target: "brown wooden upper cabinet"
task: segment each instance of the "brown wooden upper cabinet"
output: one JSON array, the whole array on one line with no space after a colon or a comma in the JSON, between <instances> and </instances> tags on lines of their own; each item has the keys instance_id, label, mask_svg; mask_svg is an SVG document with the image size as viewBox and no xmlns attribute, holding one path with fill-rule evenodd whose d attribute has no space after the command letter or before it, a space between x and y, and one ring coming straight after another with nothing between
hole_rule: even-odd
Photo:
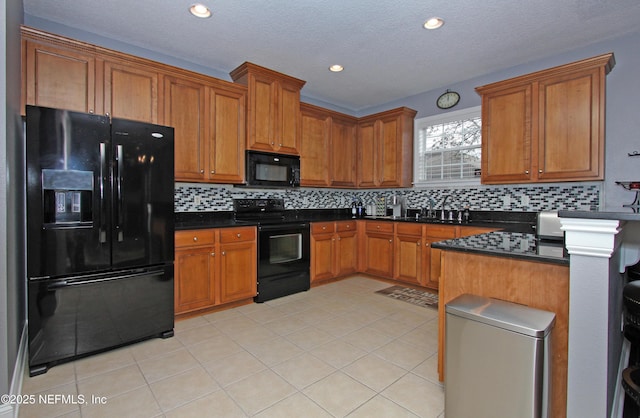
<instances>
[{"instance_id":1,"label":"brown wooden upper cabinet","mask_svg":"<svg viewBox=\"0 0 640 418\"><path fill-rule=\"evenodd\" d=\"M301 135L300 151L301 163L301 185L316 187L356 187L356 146L357 118L353 117L305 103L300 103Z\"/></svg>"},{"instance_id":2,"label":"brown wooden upper cabinet","mask_svg":"<svg viewBox=\"0 0 640 418\"><path fill-rule=\"evenodd\" d=\"M246 88L228 83L216 83L172 76L165 76L164 81L164 123L174 127L175 131L175 180L205 182L228 183L242 183L244 179L245 126Z\"/></svg>"},{"instance_id":3,"label":"brown wooden upper cabinet","mask_svg":"<svg viewBox=\"0 0 640 418\"><path fill-rule=\"evenodd\" d=\"M602 180L604 176L605 88L605 77L615 64L614 55L611 53L475 88L482 97L482 167L481 182L488 184L569 181Z\"/></svg>"},{"instance_id":4,"label":"brown wooden upper cabinet","mask_svg":"<svg viewBox=\"0 0 640 418\"><path fill-rule=\"evenodd\" d=\"M138 63L131 63L116 61L104 61L104 68L104 113L116 118L123 118L157 124L159 123L158 112L158 91L159 75L158 70Z\"/></svg>"},{"instance_id":5,"label":"brown wooden upper cabinet","mask_svg":"<svg viewBox=\"0 0 640 418\"><path fill-rule=\"evenodd\" d=\"M408 187L412 186L413 168L413 124L416 111L405 107L399 108L361 118L358 127L358 135L357 186L361 188L390 187Z\"/></svg>"},{"instance_id":6,"label":"brown wooden upper cabinet","mask_svg":"<svg viewBox=\"0 0 640 418\"><path fill-rule=\"evenodd\" d=\"M306 82L251 63L245 62L230 73L233 81L248 87L247 138L247 149L288 154L299 154L300 144L300 125L299 121L300 91Z\"/></svg>"},{"instance_id":7,"label":"brown wooden upper cabinet","mask_svg":"<svg viewBox=\"0 0 640 418\"><path fill-rule=\"evenodd\" d=\"M24 115L26 104L48 107L59 108L88 113L102 114L102 103L96 100L96 57L94 51L82 49L79 45L64 38L54 38L44 37L38 32L22 27L22 102L21 111Z\"/></svg>"}]
</instances>

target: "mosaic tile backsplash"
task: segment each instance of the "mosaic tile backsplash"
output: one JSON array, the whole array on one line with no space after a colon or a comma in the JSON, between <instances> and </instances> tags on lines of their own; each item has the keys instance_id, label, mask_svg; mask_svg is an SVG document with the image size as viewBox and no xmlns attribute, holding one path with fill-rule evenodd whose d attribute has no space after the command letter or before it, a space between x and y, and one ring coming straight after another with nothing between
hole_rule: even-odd
<instances>
[{"instance_id":1,"label":"mosaic tile backsplash","mask_svg":"<svg viewBox=\"0 0 640 418\"><path fill-rule=\"evenodd\" d=\"M599 205L602 185L598 183L591 183L500 186L482 186L459 188L353 190L305 188L293 189L251 189L226 185L215 185L184 183L175 183L175 212L210 211L231 211L233 207L232 199L241 198L267 198L274 197L283 198L287 209L330 209L350 207L353 199L361 200L364 205L374 204L380 196L389 199L394 195L405 197L408 208L428 208L432 201L435 209L439 209L445 196L450 195L447 201L447 209L458 209L467 207L471 210L519 211L564 210L587 210L596 209Z\"/></svg>"}]
</instances>

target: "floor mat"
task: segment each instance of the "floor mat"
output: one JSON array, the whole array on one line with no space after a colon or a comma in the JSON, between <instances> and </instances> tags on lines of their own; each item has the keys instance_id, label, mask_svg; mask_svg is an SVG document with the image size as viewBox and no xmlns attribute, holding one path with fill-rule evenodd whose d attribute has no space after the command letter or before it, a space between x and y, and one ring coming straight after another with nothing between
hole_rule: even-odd
<instances>
[{"instance_id":1,"label":"floor mat","mask_svg":"<svg viewBox=\"0 0 640 418\"><path fill-rule=\"evenodd\" d=\"M416 305L429 308L438 309L438 294L432 292L403 287L404 286L393 286L374 292Z\"/></svg>"}]
</instances>

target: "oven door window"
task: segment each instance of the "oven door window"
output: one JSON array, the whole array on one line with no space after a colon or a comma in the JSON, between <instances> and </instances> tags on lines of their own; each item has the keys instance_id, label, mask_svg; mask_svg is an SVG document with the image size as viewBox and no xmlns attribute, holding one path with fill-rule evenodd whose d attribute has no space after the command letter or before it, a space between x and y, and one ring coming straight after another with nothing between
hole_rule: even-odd
<instances>
[{"instance_id":1,"label":"oven door window","mask_svg":"<svg viewBox=\"0 0 640 418\"><path fill-rule=\"evenodd\" d=\"M302 244L302 233L293 233L295 234L271 235L269 238L269 245L270 249L269 258L269 264L277 264L293 262L302 259L303 255Z\"/></svg>"}]
</instances>

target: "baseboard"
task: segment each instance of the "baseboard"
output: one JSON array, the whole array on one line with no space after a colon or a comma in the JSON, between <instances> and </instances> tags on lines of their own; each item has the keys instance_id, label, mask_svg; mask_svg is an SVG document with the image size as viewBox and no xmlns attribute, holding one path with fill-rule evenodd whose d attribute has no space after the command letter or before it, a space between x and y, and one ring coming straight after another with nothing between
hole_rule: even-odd
<instances>
[{"instance_id":1,"label":"baseboard","mask_svg":"<svg viewBox=\"0 0 640 418\"><path fill-rule=\"evenodd\" d=\"M24 375L27 359L27 343L28 329L26 321L25 323L22 332L18 351L13 373L9 395L12 397L16 397L21 394ZM2 404L0 407L0 418L17 418L19 413L19 404Z\"/></svg>"}]
</instances>

